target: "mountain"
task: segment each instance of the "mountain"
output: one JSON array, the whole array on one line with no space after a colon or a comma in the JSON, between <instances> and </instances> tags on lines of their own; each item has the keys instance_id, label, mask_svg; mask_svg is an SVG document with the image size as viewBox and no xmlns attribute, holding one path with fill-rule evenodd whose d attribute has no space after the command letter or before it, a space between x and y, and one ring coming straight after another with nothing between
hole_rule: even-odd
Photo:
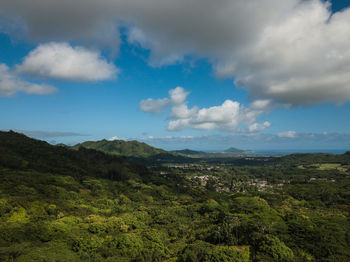
<instances>
[{"instance_id":1,"label":"mountain","mask_svg":"<svg viewBox=\"0 0 350 262\"><path fill-rule=\"evenodd\" d=\"M187 149L183 149L185 150L178 150L170 151L177 154L189 156L198 155L203 155L207 153L202 151L198 151Z\"/></svg>"},{"instance_id":2,"label":"mountain","mask_svg":"<svg viewBox=\"0 0 350 262\"><path fill-rule=\"evenodd\" d=\"M117 140L109 141L104 139L99 141L89 141L76 145L72 147L74 149L85 148L97 150L106 153L113 155L131 157L140 157L145 158L161 154L169 154L167 151L150 146L146 143L135 141L129 141Z\"/></svg>"},{"instance_id":3,"label":"mountain","mask_svg":"<svg viewBox=\"0 0 350 262\"><path fill-rule=\"evenodd\" d=\"M224 153L243 154L249 153L252 151L250 150L244 150L238 149L234 147L230 147L230 148L224 151Z\"/></svg>"},{"instance_id":4,"label":"mountain","mask_svg":"<svg viewBox=\"0 0 350 262\"><path fill-rule=\"evenodd\" d=\"M89 141L73 146L72 148L77 150L82 148L91 149L97 150L110 155L127 157L129 161L145 163L156 162L187 162L192 161L188 157L178 154L153 147L145 143L136 141L131 141L115 140L111 141L105 140L98 141Z\"/></svg>"},{"instance_id":5,"label":"mountain","mask_svg":"<svg viewBox=\"0 0 350 262\"><path fill-rule=\"evenodd\" d=\"M136 174L139 167L137 164L128 162L123 158L106 154L98 151L84 148L77 150L73 150L69 147L57 146L53 146L46 142L30 138L22 134L11 131L7 132L0 131L0 168L6 168L18 170L27 170L73 176L79 179L85 176L91 176L101 178L108 178L114 180L127 179L129 174L132 178L134 173Z\"/></svg>"}]
</instances>

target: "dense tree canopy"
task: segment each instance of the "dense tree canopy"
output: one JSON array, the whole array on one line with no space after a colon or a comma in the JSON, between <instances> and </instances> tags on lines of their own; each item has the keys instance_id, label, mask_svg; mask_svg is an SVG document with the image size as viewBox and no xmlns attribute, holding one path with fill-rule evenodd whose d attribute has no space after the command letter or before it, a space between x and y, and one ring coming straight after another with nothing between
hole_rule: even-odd
<instances>
[{"instance_id":1,"label":"dense tree canopy","mask_svg":"<svg viewBox=\"0 0 350 262\"><path fill-rule=\"evenodd\" d=\"M216 261L220 262L277 261L350 261L350 255L350 174L349 170L350 158L346 155L296 155L260 164L246 165L197 163L191 165L153 165L148 167L127 161L123 158L109 155L93 150L85 149L73 150L67 147L50 145L13 132L0 132L0 261Z\"/></svg>"}]
</instances>

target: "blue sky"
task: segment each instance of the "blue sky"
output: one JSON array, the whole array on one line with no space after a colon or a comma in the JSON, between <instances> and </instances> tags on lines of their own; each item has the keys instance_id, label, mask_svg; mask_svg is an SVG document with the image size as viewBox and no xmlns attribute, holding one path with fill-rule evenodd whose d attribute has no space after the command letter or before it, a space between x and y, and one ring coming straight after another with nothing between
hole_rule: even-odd
<instances>
[{"instance_id":1,"label":"blue sky","mask_svg":"<svg viewBox=\"0 0 350 262\"><path fill-rule=\"evenodd\" d=\"M350 32L350 1L332 1L331 7L320 1L306 1L288 0L284 5L277 1L253 1L257 8L240 10L254 17L249 23L243 18L233 18L236 8L230 1L220 0L225 10L223 19L219 19L216 8L209 3L204 4L203 11L207 17L196 18L198 10L192 10L181 0L172 9L184 11L184 17L173 15L170 1L164 1L164 6L157 5L157 0L148 0L148 7L153 5L158 8L136 10L131 1L121 6L110 6L103 0L96 11L87 5L80 12L77 7L84 5L83 1L73 0L71 8L50 0L38 12L34 5L41 5L39 1L35 0L31 10L21 5L19 0L3 1L0 8L0 130L17 130L34 137L56 143L62 142L72 144L83 141L115 138L128 140L135 139L168 149L191 148L205 150L218 150L233 146L252 149L350 149L350 84L347 77L350 67L350 48L346 32ZM59 8L76 10L61 16ZM113 9L125 8L125 14L109 12ZM51 19L42 12L55 12L55 17ZM269 15L261 16L264 7ZM240 24L233 29L231 23ZM107 17L105 21L101 21L101 17ZM91 28L82 25L90 24Z\"/></svg>"}]
</instances>

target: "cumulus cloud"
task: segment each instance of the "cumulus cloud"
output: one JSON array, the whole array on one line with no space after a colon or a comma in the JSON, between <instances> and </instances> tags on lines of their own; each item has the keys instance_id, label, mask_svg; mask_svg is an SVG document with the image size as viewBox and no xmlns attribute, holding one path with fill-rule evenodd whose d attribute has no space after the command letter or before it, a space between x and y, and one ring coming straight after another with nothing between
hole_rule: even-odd
<instances>
[{"instance_id":1,"label":"cumulus cloud","mask_svg":"<svg viewBox=\"0 0 350 262\"><path fill-rule=\"evenodd\" d=\"M325 102L342 103L350 100L350 45L350 8L331 14L329 3L321 0L252 0L248 1L244 0L127 0L116 1L106 0L65 0L61 1L51 0L42 1L2 0L0 6L4 18L16 20L26 28L28 39L51 41L68 41L74 39L98 43L103 39L111 46L118 46L119 38L118 27L122 25L127 28L126 32L129 43L137 44L150 51L150 65L159 66L183 61L188 55L207 58L211 61L218 76L234 78L237 86L247 89L252 100L269 100L275 103L285 104L293 106L304 105L311 105ZM2 30L7 32L12 31L5 26Z\"/></svg>"},{"instance_id":2,"label":"cumulus cloud","mask_svg":"<svg viewBox=\"0 0 350 262\"><path fill-rule=\"evenodd\" d=\"M44 84L40 84L29 82L24 80L14 72L6 65L0 63L0 97L3 96L9 97L14 95L19 92L22 92L27 94L44 95L53 93L58 90L52 86Z\"/></svg>"},{"instance_id":3,"label":"cumulus cloud","mask_svg":"<svg viewBox=\"0 0 350 262\"><path fill-rule=\"evenodd\" d=\"M184 129L191 129L206 130L219 129L228 131L249 132L259 132L272 125L268 122L260 124L256 122L259 115L261 115L267 107L268 102L256 101L252 103L253 107L247 108L235 101L227 100L221 105L207 108L200 108L196 106L191 108L188 107L187 97L190 93L181 87L178 87L169 91L169 98L165 98L156 100L150 98L140 102L140 107L143 111L153 113L170 106L171 110L169 117L170 121L167 128L170 131L178 131ZM242 125L248 127L242 128Z\"/></svg>"},{"instance_id":4,"label":"cumulus cloud","mask_svg":"<svg viewBox=\"0 0 350 262\"><path fill-rule=\"evenodd\" d=\"M167 98L154 100L154 99L149 98L149 99L141 101L139 106L142 111L152 113L159 113L163 111L165 107L167 107L170 103L169 99Z\"/></svg>"},{"instance_id":5,"label":"cumulus cloud","mask_svg":"<svg viewBox=\"0 0 350 262\"><path fill-rule=\"evenodd\" d=\"M237 101L226 100L222 105L193 110L195 112L186 117L170 121L168 127L168 131L176 131L188 128L203 130L222 129L220 130L243 132L259 132L272 125L268 122L261 124L255 122L262 111L257 111L250 108L246 108ZM249 127L247 128L241 128L242 125Z\"/></svg>"},{"instance_id":6,"label":"cumulus cloud","mask_svg":"<svg viewBox=\"0 0 350 262\"><path fill-rule=\"evenodd\" d=\"M278 137L283 138L296 138L297 134L296 131L289 131L285 132L281 132L277 134Z\"/></svg>"},{"instance_id":7,"label":"cumulus cloud","mask_svg":"<svg viewBox=\"0 0 350 262\"><path fill-rule=\"evenodd\" d=\"M217 75L235 76L236 86L248 88L250 96L271 99L280 103L294 105L311 105L324 102L343 103L350 100L350 46L346 43L350 43L350 8L332 15L329 10L328 4L320 1L305 1L297 6L285 17L281 18L279 22L265 27L255 44L250 45L245 51L230 58L219 62L217 68Z\"/></svg>"},{"instance_id":8,"label":"cumulus cloud","mask_svg":"<svg viewBox=\"0 0 350 262\"><path fill-rule=\"evenodd\" d=\"M107 140L112 141L118 140L122 140L124 139L117 137L119 136L114 136L110 138Z\"/></svg>"},{"instance_id":9,"label":"cumulus cloud","mask_svg":"<svg viewBox=\"0 0 350 262\"><path fill-rule=\"evenodd\" d=\"M223 104L219 106L215 106L208 108L203 108L199 110L196 114L189 117L189 118L174 120L169 122L168 130L173 131L180 130L186 128L190 128L207 130L220 128L221 129L236 130L238 126L239 122L240 107L240 103L231 101L232 100L226 100Z\"/></svg>"},{"instance_id":10,"label":"cumulus cloud","mask_svg":"<svg viewBox=\"0 0 350 262\"><path fill-rule=\"evenodd\" d=\"M107 62L98 52L89 50L82 47L73 47L66 43L51 43L40 45L32 51L23 59L23 63L17 66L17 71L24 74L37 77L76 81L97 81L110 79L116 76L118 69L112 64Z\"/></svg>"},{"instance_id":11,"label":"cumulus cloud","mask_svg":"<svg viewBox=\"0 0 350 262\"><path fill-rule=\"evenodd\" d=\"M171 112L169 118L178 119L184 119L192 117L192 116L198 112L198 107L194 107L190 109L188 108L186 100L190 92L186 91L184 88L180 87L176 87L175 89L171 89L169 92L170 100L173 106L172 107Z\"/></svg>"},{"instance_id":12,"label":"cumulus cloud","mask_svg":"<svg viewBox=\"0 0 350 262\"><path fill-rule=\"evenodd\" d=\"M180 104L178 105L174 105L171 110L171 113L169 117L175 119L179 119L177 118L184 119L189 118L196 114L199 110L198 107L194 107L190 109L188 107L186 104Z\"/></svg>"},{"instance_id":13,"label":"cumulus cloud","mask_svg":"<svg viewBox=\"0 0 350 262\"><path fill-rule=\"evenodd\" d=\"M190 92L184 90L182 87L177 87L169 91L169 98L158 99L154 99L150 98L141 101L139 106L142 111L152 113L159 113L165 111L163 110L172 104L172 111L170 117L175 118L183 118L187 117L192 114L195 109L188 109L186 99Z\"/></svg>"},{"instance_id":14,"label":"cumulus cloud","mask_svg":"<svg viewBox=\"0 0 350 262\"><path fill-rule=\"evenodd\" d=\"M180 87L176 87L176 88L169 91L169 93L172 103L176 105L180 105L184 103L187 97L190 93L190 92L184 90L184 88Z\"/></svg>"},{"instance_id":15,"label":"cumulus cloud","mask_svg":"<svg viewBox=\"0 0 350 262\"><path fill-rule=\"evenodd\" d=\"M259 124L261 123L256 123L252 124L248 127L248 131L252 133L257 132L263 131L266 127L267 128L271 126L271 123L267 121L264 121L266 122Z\"/></svg>"}]
</instances>

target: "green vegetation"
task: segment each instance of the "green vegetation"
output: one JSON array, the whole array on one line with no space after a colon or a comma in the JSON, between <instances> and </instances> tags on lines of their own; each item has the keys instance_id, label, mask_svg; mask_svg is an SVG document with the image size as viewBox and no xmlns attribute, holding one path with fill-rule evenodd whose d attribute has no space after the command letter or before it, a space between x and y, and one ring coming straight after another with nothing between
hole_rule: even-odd
<instances>
[{"instance_id":1,"label":"green vegetation","mask_svg":"<svg viewBox=\"0 0 350 262\"><path fill-rule=\"evenodd\" d=\"M141 142L135 141L131 141L115 140L111 141L105 140L99 141L89 141L70 147L73 149L79 150L80 149L91 149L95 150L111 155L115 156L126 157L130 161L141 163L146 163L150 164L154 162L188 162L189 160L185 155L177 154L153 147Z\"/></svg>"},{"instance_id":2,"label":"green vegetation","mask_svg":"<svg viewBox=\"0 0 350 262\"><path fill-rule=\"evenodd\" d=\"M0 261L174 261L255 262L266 261L295 262L318 261L350 261L350 171L346 167L350 165L350 155L295 155L267 161L255 160L236 160L231 163L196 161L192 163L154 163L148 167L127 161L123 158L84 148L76 150L60 146L51 146L45 142L34 140L13 132L0 132Z\"/></svg>"},{"instance_id":3,"label":"green vegetation","mask_svg":"<svg viewBox=\"0 0 350 262\"><path fill-rule=\"evenodd\" d=\"M115 140L111 141L105 140L99 141L89 141L76 145L72 148L77 149L81 148L94 149L106 153L119 156L134 157L141 157L145 158L161 154L167 154L167 151L149 146L147 144L136 141L131 141Z\"/></svg>"}]
</instances>

